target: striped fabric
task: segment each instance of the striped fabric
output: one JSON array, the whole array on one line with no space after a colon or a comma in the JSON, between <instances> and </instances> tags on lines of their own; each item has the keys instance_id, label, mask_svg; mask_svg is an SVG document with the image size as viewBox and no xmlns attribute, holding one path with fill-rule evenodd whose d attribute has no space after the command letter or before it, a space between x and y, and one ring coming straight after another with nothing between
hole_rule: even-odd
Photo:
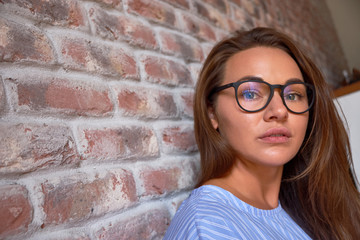
<instances>
[{"instance_id":1,"label":"striped fabric","mask_svg":"<svg viewBox=\"0 0 360 240\"><path fill-rule=\"evenodd\" d=\"M211 239L217 240L262 239L274 239L278 240L285 239L310 239L308 235L296 224L282 208L280 204L277 208L270 210L266 210L258 209L240 200L229 192L221 188L210 185L206 185L194 190L193 190L189 198L183 202L173 219L165 235L164 240L176 240Z\"/></svg>"}]
</instances>

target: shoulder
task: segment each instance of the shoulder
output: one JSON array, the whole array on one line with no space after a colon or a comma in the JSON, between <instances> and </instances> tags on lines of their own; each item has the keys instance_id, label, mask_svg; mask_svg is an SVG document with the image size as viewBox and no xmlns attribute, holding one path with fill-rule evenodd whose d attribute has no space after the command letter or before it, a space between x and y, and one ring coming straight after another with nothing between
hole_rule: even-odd
<instances>
[{"instance_id":1,"label":"shoulder","mask_svg":"<svg viewBox=\"0 0 360 240\"><path fill-rule=\"evenodd\" d=\"M230 195L222 189L212 186L204 186L197 189L193 190L189 198L185 200L179 209L175 217L185 216L196 219L211 218L219 218L223 217L227 218L235 211L240 209L234 209L231 203Z\"/></svg>"},{"instance_id":2,"label":"shoulder","mask_svg":"<svg viewBox=\"0 0 360 240\"><path fill-rule=\"evenodd\" d=\"M235 211L228 203L227 196L220 191L206 187L202 187L193 191L188 199L184 201L174 217L164 239L208 239L203 236L216 236L216 239L242 239L234 236L234 228L232 222L234 221Z\"/></svg>"}]
</instances>

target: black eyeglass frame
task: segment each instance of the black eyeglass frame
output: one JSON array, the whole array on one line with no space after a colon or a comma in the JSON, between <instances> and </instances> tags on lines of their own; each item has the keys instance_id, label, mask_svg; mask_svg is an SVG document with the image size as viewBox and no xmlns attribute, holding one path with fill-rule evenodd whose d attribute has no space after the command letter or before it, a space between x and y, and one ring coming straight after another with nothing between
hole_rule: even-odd
<instances>
[{"instance_id":1,"label":"black eyeglass frame","mask_svg":"<svg viewBox=\"0 0 360 240\"><path fill-rule=\"evenodd\" d=\"M315 89L313 85L311 84L300 81L292 81L285 84L284 85L278 84L273 85L266 82L260 79L248 79L250 80L239 81L227 84L214 88L210 95L210 97L214 94L228 88L233 87L235 91L235 96L239 107L243 110L247 112L253 113L254 112L258 112L266 108L270 102L273 97L275 88L276 89L280 89L280 95L283 103L289 112L297 114L301 114L306 112L310 110L314 103L315 99ZM237 92L240 85L247 82L256 82L263 83L269 86L270 90L270 94L267 101L263 107L257 110L248 110L243 108L239 102ZM296 112L290 109L287 105L284 98L284 89L288 86L293 84L302 84L308 87L312 90L312 98L307 109L304 111L300 112ZM308 97L309 95L307 91Z\"/></svg>"}]
</instances>

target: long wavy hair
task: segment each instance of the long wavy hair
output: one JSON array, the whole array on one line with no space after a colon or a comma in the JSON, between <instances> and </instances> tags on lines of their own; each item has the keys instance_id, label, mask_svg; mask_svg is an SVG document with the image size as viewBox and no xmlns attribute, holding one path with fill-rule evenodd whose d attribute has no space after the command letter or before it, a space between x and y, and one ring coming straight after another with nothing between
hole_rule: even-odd
<instances>
[{"instance_id":1,"label":"long wavy hair","mask_svg":"<svg viewBox=\"0 0 360 240\"><path fill-rule=\"evenodd\" d=\"M225 176L230 170L234 164L235 159L233 151L229 145L213 127L208 114L208 108L213 105L216 96L211 95L212 90L222 84L226 63L229 58L240 51L258 46L274 47L282 50L289 54L296 62L302 73L305 82L313 84L316 91L314 105L309 113L309 121L304 141L297 155L284 166L279 198L283 208L312 239L337 239L341 240L360 239L360 196L356 184L357 180L354 173L349 141L345 128L333 102L332 92L321 73L315 65L294 42L286 35L270 28L256 28L249 31L239 31L232 36L218 43L209 54L200 73L196 88L194 99L194 128L201 159L201 174L198 182L198 186L211 179Z\"/></svg>"}]
</instances>

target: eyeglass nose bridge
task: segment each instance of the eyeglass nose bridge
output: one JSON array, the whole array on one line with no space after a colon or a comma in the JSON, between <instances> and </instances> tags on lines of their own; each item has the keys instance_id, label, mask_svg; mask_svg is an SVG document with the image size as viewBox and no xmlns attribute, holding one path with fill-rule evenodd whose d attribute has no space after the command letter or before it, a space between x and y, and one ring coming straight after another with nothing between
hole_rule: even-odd
<instances>
[{"instance_id":1,"label":"eyeglass nose bridge","mask_svg":"<svg viewBox=\"0 0 360 240\"><path fill-rule=\"evenodd\" d=\"M286 86L287 85L275 84L276 85L269 84L267 83L270 89L270 94L266 103L264 107L261 108L264 109L268 106L272 99L274 95L275 89L280 89L280 96L282 100L283 105L287 108L286 109L290 111L290 112L294 112L286 105L286 103L284 99L284 95L283 93Z\"/></svg>"}]
</instances>

